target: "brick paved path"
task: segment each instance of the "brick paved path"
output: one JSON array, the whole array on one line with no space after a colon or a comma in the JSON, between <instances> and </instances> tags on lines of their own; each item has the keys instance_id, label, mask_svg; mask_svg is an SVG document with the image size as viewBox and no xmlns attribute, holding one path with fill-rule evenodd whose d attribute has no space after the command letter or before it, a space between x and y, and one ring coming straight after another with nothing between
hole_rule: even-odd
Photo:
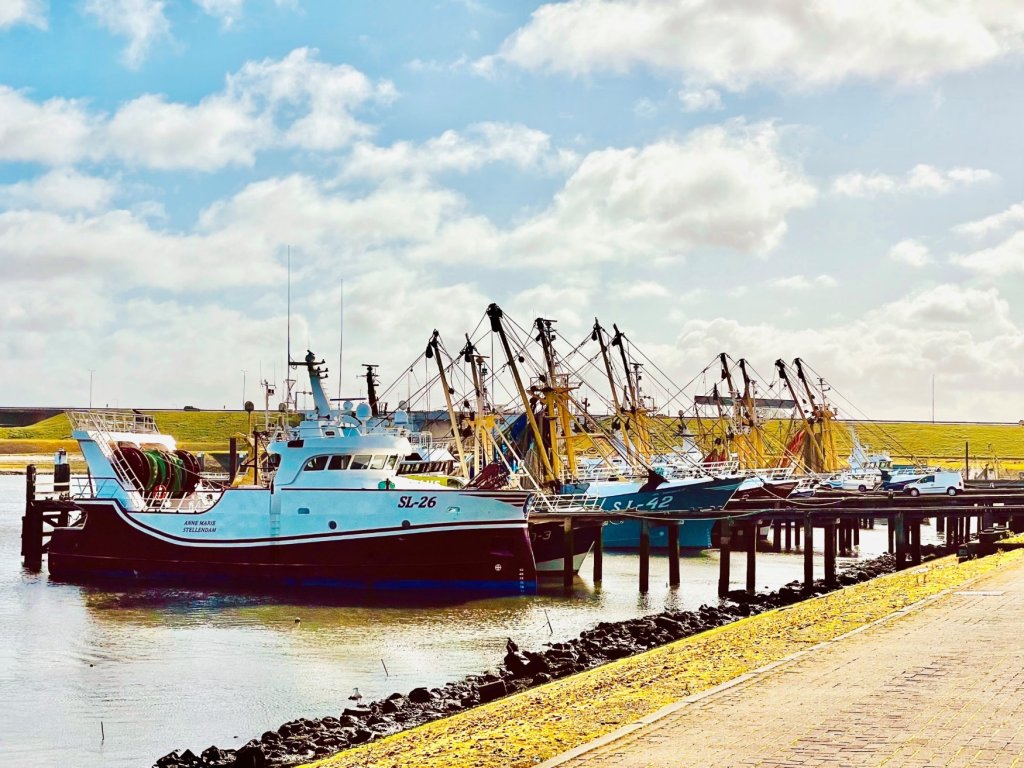
<instances>
[{"instance_id":1,"label":"brick paved path","mask_svg":"<svg viewBox=\"0 0 1024 768\"><path fill-rule=\"evenodd\" d=\"M921 609L839 641L744 683L691 703L653 723L564 763L567 768L649 768L657 766L787 766L1024 766L1024 565L1013 565L970 586L966 592L947 595Z\"/></svg>"}]
</instances>

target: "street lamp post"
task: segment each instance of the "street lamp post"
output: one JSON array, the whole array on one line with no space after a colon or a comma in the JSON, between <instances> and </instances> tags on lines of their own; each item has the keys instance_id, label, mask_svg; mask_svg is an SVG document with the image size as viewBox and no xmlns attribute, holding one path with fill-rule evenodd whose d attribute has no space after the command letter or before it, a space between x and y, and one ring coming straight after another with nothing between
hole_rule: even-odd
<instances>
[{"instance_id":1,"label":"street lamp post","mask_svg":"<svg viewBox=\"0 0 1024 768\"><path fill-rule=\"evenodd\" d=\"M90 373L89 382L89 409L92 409L93 403L93 379L94 369L89 369L89 375Z\"/></svg>"},{"instance_id":2,"label":"street lamp post","mask_svg":"<svg viewBox=\"0 0 1024 768\"><path fill-rule=\"evenodd\" d=\"M241 369L242 375L242 408L245 409L246 395L246 378L247 370Z\"/></svg>"}]
</instances>

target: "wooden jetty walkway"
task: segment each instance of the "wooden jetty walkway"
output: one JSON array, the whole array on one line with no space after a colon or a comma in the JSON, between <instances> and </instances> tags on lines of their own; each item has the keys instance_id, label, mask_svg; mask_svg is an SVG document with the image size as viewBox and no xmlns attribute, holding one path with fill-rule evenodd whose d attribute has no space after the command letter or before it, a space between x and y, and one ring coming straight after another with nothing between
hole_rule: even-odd
<instances>
[{"instance_id":1,"label":"wooden jetty walkway","mask_svg":"<svg viewBox=\"0 0 1024 768\"><path fill-rule=\"evenodd\" d=\"M934 518L938 531L944 533L948 551L953 553L984 531L1000 525L1016 532L1024 532L1024 494L1018 489L977 489L950 496L909 496L880 492L860 494L824 492L814 496L782 499L771 502L756 500L730 502L728 508L669 516L647 513L642 510L607 511L602 509L534 511L530 518L562 522L564 535L563 584L570 591L573 581L573 535L577 527L630 519L640 519L640 537L638 557L639 590L646 593L649 588L650 530L655 526L667 527L669 586L681 585L678 527L688 519L718 519L720 556L719 595L729 593L731 557L734 539L741 539L746 553L746 591L755 592L757 554L760 528L770 526L772 533L771 547L775 551L803 550L803 585L808 594L814 589L814 531L820 528L823 539L825 584L837 586L837 557L852 554L859 541L859 529L873 527L878 520L888 525L889 551L895 555L899 567L921 563L921 525ZM593 550L593 579L596 584L603 579L603 549L600 535Z\"/></svg>"},{"instance_id":2,"label":"wooden jetty walkway","mask_svg":"<svg viewBox=\"0 0 1024 768\"><path fill-rule=\"evenodd\" d=\"M945 594L818 647L787 662L667 707L643 724L634 725L541 764L540 768L627 768L754 766L785 768L820 766L1024 766L1024 658L1019 632L1024 623L1024 562L1017 562L958 591Z\"/></svg>"}]
</instances>

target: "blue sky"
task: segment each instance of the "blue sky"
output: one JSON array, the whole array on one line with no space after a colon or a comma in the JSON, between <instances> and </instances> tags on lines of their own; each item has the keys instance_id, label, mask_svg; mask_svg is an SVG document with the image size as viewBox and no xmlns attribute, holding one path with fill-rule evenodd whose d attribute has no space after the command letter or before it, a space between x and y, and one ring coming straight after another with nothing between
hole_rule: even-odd
<instances>
[{"instance_id":1,"label":"blue sky","mask_svg":"<svg viewBox=\"0 0 1024 768\"><path fill-rule=\"evenodd\" d=\"M682 382L724 350L764 369L777 357L803 356L867 413L881 417L926 418L934 373L940 419L1024 419L1024 233L1021 77L1024 19L1011 5L913 0L796 6L780 0L756 6L730 1L575 0L549 4L484 2L335 3L306 0L0 0L0 261L7 298L0 310L0 403L73 405L87 398L88 369L95 369L95 400L113 405L234 407L240 373L282 359L284 256L291 247L296 333L322 350L337 347L337 287L345 279L347 380L355 381L355 362L378 362L387 381L417 355L434 326L453 339L475 325L488 302L497 301L526 322L538 314L559 317L566 338L584 335L595 314L624 328Z\"/></svg>"}]
</instances>

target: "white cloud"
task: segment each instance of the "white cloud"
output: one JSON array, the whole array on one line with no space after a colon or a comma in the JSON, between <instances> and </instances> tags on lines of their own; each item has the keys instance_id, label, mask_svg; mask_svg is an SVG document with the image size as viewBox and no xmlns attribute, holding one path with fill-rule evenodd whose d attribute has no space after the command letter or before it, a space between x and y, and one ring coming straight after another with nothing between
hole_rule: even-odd
<instances>
[{"instance_id":1,"label":"white cloud","mask_svg":"<svg viewBox=\"0 0 1024 768\"><path fill-rule=\"evenodd\" d=\"M637 66L678 73L690 80L737 90L756 82L820 86L855 79L919 82L946 73L979 67L1024 48L1024 16L1013 3L904 0L867 0L855 3L794 3L782 0L759 3L756 7L733 0L572 0L540 7L523 26L505 41L496 57L525 68L583 75L599 71L625 72Z\"/></svg>"},{"instance_id":2,"label":"white cloud","mask_svg":"<svg viewBox=\"0 0 1024 768\"><path fill-rule=\"evenodd\" d=\"M772 279L768 282L769 287L782 290L802 291L814 288L832 288L838 286L838 282L833 276L822 274L815 277L809 277L802 275L796 275Z\"/></svg>"},{"instance_id":3,"label":"white cloud","mask_svg":"<svg viewBox=\"0 0 1024 768\"><path fill-rule=\"evenodd\" d=\"M931 258L928 247L916 239L905 239L891 246L888 254L890 259L916 268L920 268L925 266L931 262Z\"/></svg>"},{"instance_id":4,"label":"white cloud","mask_svg":"<svg viewBox=\"0 0 1024 768\"><path fill-rule=\"evenodd\" d=\"M396 95L389 81L373 81L349 65L334 65L318 61L315 49L299 48L279 60L268 59L246 63L238 72L227 76L224 89L193 104L170 101L163 95L145 94L121 105L112 115L89 112L82 102L56 98L38 103L19 92L0 85L0 159L65 166L83 160L117 159L129 165L168 170L183 168L209 171L231 165L252 165L258 152L280 147L310 150L335 150L371 133L371 128L354 117L353 111L367 104L389 102Z\"/></svg>"},{"instance_id":5,"label":"white cloud","mask_svg":"<svg viewBox=\"0 0 1024 768\"><path fill-rule=\"evenodd\" d=\"M656 103L650 99L645 97L637 100L633 106L634 115L642 119L650 119L656 116L658 112L658 107Z\"/></svg>"},{"instance_id":6,"label":"white cloud","mask_svg":"<svg viewBox=\"0 0 1024 768\"><path fill-rule=\"evenodd\" d=\"M1015 274L1024 274L1024 230L1018 230L996 245L965 254L957 254L950 257L953 263L989 278Z\"/></svg>"},{"instance_id":7,"label":"white cloud","mask_svg":"<svg viewBox=\"0 0 1024 768\"><path fill-rule=\"evenodd\" d=\"M671 295L669 290L664 284L652 281L636 281L624 287L621 294L624 298L631 299L656 298L667 297Z\"/></svg>"},{"instance_id":8,"label":"white cloud","mask_svg":"<svg viewBox=\"0 0 1024 768\"><path fill-rule=\"evenodd\" d=\"M991 171L984 169L957 167L945 171L926 164L919 164L902 176L879 173L866 174L859 172L845 174L833 180L832 189L834 194L850 197L869 198L884 194L897 194L917 192L945 193L957 188L964 187L992 180L996 177Z\"/></svg>"},{"instance_id":9,"label":"white cloud","mask_svg":"<svg viewBox=\"0 0 1024 768\"><path fill-rule=\"evenodd\" d=\"M955 226L953 231L959 234L977 237L983 237L1003 230L1013 225L1024 223L1024 203L1016 203L1005 210L982 219Z\"/></svg>"},{"instance_id":10,"label":"white cloud","mask_svg":"<svg viewBox=\"0 0 1024 768\"><path fill-rule=\"evenodd\" d=\"M226 29L232 27L236 22L242 18L245 0L195 0L196 3L204 12L221 20L222 26Z\"/></svg>"},{"instance_id":11,"label":"white cloud","mask_svg":"<svg viewBox=\"0 0 1024 768\"><path fill-rule=\"evenodd\" d=\"M93 129L93 119L80 101L59 98L52 98L40 103L32 100L23 93L0 84L0 161L29 162L63 165L74 162L86 154Z\"/></svg>"},{"instance_id":12,"label":"white cloud","mask_svg":"<svg viewBox=\"0 0 1024 768\"><path fill-rule=\"evenodd\" d=\"M45 4L43 0L0 0L0 30L19 24L27 24L44 30L47 26Z\"/></svg>"},{"instance_id":13,"label":"white cloud","mask_svg":"<svg viewBox=\"0 0 1024 768\"><path fill-rule=\"evenodd\" d=\"M31 180L23 180L10 185L0 186L0 208L34 208L51 211L83 211L92 212L108 207L117 189L117 185L109 179L84 175L72 169L57 169Z\"/></svg>"},{"instance_id":14,"label":"white cloud","mask_svg":"<svg viewBox=\"0 0 1024 768\"><path fill-rule=\"evenodd\" d=\"M170 37L170 23L164 12L165 6L164 0L87 0L84 8L85 12L95 17L102 26L115 35L128 38L128 45L122 53L125 64L131 68L138 68L147 56L152 45L156 42Z\"/></svg>"},{"instance_id":15,"label":"white cloud","mask_svg":"<svg viewBox=\"0 0 1024 768\"><path fill-rule=\"evenodd\" d=\"M404 141L383 148L363 141L355 146L343 169L343 176L347 178L382 178L401 175L429 176L448 171L467 172L492 163L507 163L521 169L545 172L563 171L579 162L575 152L554 149L547 134L522 125L489 122L471 125L463 132L449 130L420 144Z\"/></svg>"},{"instance_id":16,"label":"white cloud","mask_svg":"<svg viewBox=\"0 0 1024 768\"><path fill-rule=\"evenodd\" d=\"M774 359L804 358L835 387L828 397L847 415L857 415L844 398L873 418L922 418L928 416L931 374L938 376L938 417L1015 420L1024 417L1017 394L1024 385L1024 329L1012 321L1009 304L996 289L983 290L955 285L943 285L911 293L867 312L861 319L817 324L795 330L769 322L746 325L731 318L693 319L682 326L674 351L663 356L665 370L691 371L700 368L717 353L725 350L735 357L747 357L762 374L770 373Z\"/></svg>"},{"instance_id":17,"label":"white cloud","mask_svg":"<svg viewBox=\"0 0 1024 768\"><path fill-rule=\"evenodd\" d=\"M777 131L769 124L733 123L696 130L683 140L662 140L641 148L607 149L587 154L547 210L502 232L483 219L464 217L444 227L437 239L416 249L416 257L447 261L487 259L512 264L564 265L652 258L677 260L696 247L715 247L762 255L776 247L787 231L786 215L813 202L817 193L799 167L779 152Z\"/></svg>"},{"instance_id":18,"label":"white cloud","mask_svg":"<svg viewBox=\"0 0 1024 768\"><path fill-rule=\"evenodd\" d=\"M680 91L678 95L683 107L684 111L689 112L712 111L718 111L724 108L720 95L715 89L702 89L700 90L686 90Z\"/></svg>"}]
</instances>

